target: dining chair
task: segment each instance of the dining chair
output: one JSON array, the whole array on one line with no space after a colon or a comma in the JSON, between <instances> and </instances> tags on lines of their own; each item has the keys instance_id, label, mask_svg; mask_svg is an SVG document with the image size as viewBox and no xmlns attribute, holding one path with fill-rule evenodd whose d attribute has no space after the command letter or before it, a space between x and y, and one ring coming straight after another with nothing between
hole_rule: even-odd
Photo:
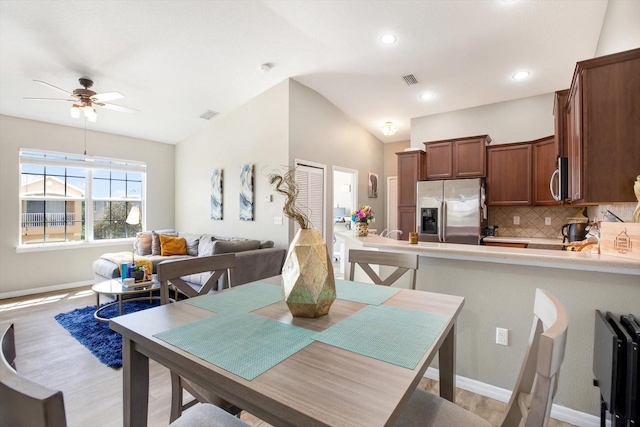
<instances>
[{"instance_id":1,"label":"dining chair","mask_svg":"<svg viewBox=\"0 0 640 427\"><path fill-rule=\"evenodd\" d=\"M218 283L218 279L226 272L229 289L234 285L234 272L236 265L235 253L199 257L191 259L171 260L160 262L157 269L158 280L161 284L161 293L167 294L170 284L190 298L206 294ZM193 382L183 378L172 371L171 375L172 391L170 421L178 420L183 411L199 402L213 404L236 416L242 410L227 402ZM211 274L210 278L199 289L195 289L186 283L182 278L194 274ZM185 388L195 399L183 405L183 392ZM163 299L163 303L167 301Z\"/></svg>"},{"instance_id":2,"label":"dining chair","mask_svg":"<svg viewBox=\"0 0 640 427\"><path fill-rule=\"evenodd\" d=\"M2 350L0 356L0 426L57 427L67 427L63 395L61 391L48 388L32 381L18 373L15 368L16 351L15 344L15 332L13 323L0 324L0 338ZM220 408L211 404L199 404L185 412L183 416L171 423L169 427L203 427L207 426L232 427L246 427L247 424Z\"/></svg>"},{"instance_id":3,"label":"dining chair","mask_svg":"<svg viewBox=\"0 0 640 427\"><path fill-rule=\"evenodd\" d=\"M172 287L176 292L176 301L178 291L190 298L209 293L213 289L217 289L218 280L225 274L229 288L234 285L234 276L236 265L236 259L234 253L216 255L197 257L189 259L171 260L160 262L157 266L157 277L161 285L162 303L164 304L168 302L168 290ZM183 277L197 274L210 274L210 276L203 285L197 287L187 284Z\"/></svg>"},{"instance_id":4,"label":"dining chair","mask_svg":"<svg viewBox=\"0 0 640 427\"><path fill-rule=\"evenodd\" d=\"M370 277L375 284L389 286L394 283L408 271L410 272L410 279L411 289L415 289L416 281L416 271L418 268L418 255L401 254L385 252L361 250L352 249L349 252L350 269L349 280L354 281L356 263L360 266L365 273ZM392 273L383 280L371 267L370 264L382 266L397 267Z\"/></svg>"},{"instance_id":5,"label":"dining chair","mask_svg":"<svg viewBox=\"0 0 640 427\"><path fill-rule=\"evenodd\" d=\"M52 427L66 427L66 420L63 396L61 391L48 388L32 381L18 373L15 368L15 360L16 356L14 324L9 323L0 325L0 338L2 345L2 352L0 366L0 419L2 425L11 426Z\"/></svg>"},{"instance_id":6,"label":"dining chair","mask_svg":"<svg viewBox=\"0 0 640 427\"><path fill-rule=\"evenodd\" d=\"M502 427L513 427L517 426L532 427L547 426L553 399L557 390L559 371L564 358L568 325L568 319L565 307L547 290L536 289L534 304L534 321L523 363L506 411L498 425ZM400 427L419 426L446 427L463 426L490 426L490 423L455 404L436 395L417 388L400 416L396 425Z\"/></svg>"}]
</instances>

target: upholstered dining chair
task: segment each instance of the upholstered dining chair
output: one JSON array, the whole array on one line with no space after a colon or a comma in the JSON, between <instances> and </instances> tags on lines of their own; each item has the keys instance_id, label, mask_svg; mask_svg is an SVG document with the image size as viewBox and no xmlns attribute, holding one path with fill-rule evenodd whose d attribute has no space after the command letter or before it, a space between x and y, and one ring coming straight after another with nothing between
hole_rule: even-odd
<instances>
[{"instance_id":1,"label":"upholstered dining chair","mask_svg":"<svg viewBox=\"0 0 640 427\"><path fill-rule=\"evenodd\" d=\"M356 264L360 266L365 273L370 277L375 284L389 286L394 283L408 271L410 274L410 279L411 289L415 289L416 281L416 271L418 268L418 255L413 255L392 253L386 252L359 250L352 249L349 252L350 269L349 280L354 280ZM371 267L372 264L381 266L398 267L390 275L383 280Z\"/></svg>"},{"instance_id":2,"label":"upholstered dining chair","mask_svg":"<svg viewBox=\"0 0 640 427\"><path fill-rule=\"evenodd\" d=\"M34 382L19 374L15 368L16 353L14 324L9 323L0 325L0 338L2 349L0 356L0 426L57 427L67 427L63 395L61 391L50 389ZM199 404L185 412L184 415L171 424L170 427L246 427L247 424L220 408L211 404Z\"/></svg>"},{"instance_id":3,"label":"upholstered dining chair","mask_svg":"<svg viewBox=\"0 0 640 427\"><path fill-rule=\"evenodd\" d=\"M217 289L218 280L225 274L227 275L226 279L229 287L234 286L234 276L236 265L236 260L234 252L229 254L224 254L198 257L189 259L169 260L161 262L157 265L157 276L161 286L161 295L163 304L168 303L168 292L172 287L176 292L176 300L178 291L190 298L209 293L213 288ZM188 284L183 278L188 276L197 274L210 275L207 281L201 286L196 288Z\"/></svg>"},{"instance_id":4,"label":"upholstered dining chair","mask_svg":"<svg viewBox=\"0 0 640 427\"><path fill-rule=\"evenodd\" d=\"M547 426L553 399L557 390L559 371L564 358L568 326L568 319L565 308L551 293L541 289L536 289L534 305L534 321L523 363L506 411L498 425L502 427L536 427ZM400 427L417 426L452 427L456 426L486 427L491 425L486 421L451 402L418 388L412 395L396 425Z\"/></svg>"}]
</instances>

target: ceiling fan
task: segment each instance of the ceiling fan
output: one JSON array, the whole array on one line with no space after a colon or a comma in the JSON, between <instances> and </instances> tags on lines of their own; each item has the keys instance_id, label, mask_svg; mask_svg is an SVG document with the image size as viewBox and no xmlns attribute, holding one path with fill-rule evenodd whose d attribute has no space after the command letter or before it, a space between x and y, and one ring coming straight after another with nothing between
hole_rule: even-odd
<instances>
[{"instance_id":1,"label":"ceiling fan","mask_svg":"<svg viewBox=\"0 0 640 427\"><path fill-rule=\"evenodd\" d=\"M127 107L107 103L107 101L112 101L125 97L118 92L109 92L98 94L90 89L93 85L93 81L86 78L80 78L79 82L84 88L75 89L71 92L40 80L34 80L34 81L62 92L73 98L40 98L26 97L23 99L34 100L57 101L66 101L74 103L71 108L71 117L75 118L79 118L82 111L86 117L91 122L96 122L97 118L97 114L94 106L98 106L112 110L129 113L135 113L140 111Z\"/></svg>"}]
</instances>

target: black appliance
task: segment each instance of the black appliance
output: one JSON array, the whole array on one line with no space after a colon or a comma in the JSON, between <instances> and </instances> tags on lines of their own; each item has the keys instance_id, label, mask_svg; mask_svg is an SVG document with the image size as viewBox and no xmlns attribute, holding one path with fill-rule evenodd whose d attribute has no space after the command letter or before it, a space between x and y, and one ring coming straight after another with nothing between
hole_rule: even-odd
<instances>
[{"instance_id":1,"label":"black appliance","mask_svg":"<svg viewBox=\"0 0 640 427\"><path fill-rule=\"evenodd\" d=\"M583 223L572 223L570 224L566 224L562 226L563 244L565 241L572 242L581 241L585 240L591 224Z\"/></svg>"}]
</instances>

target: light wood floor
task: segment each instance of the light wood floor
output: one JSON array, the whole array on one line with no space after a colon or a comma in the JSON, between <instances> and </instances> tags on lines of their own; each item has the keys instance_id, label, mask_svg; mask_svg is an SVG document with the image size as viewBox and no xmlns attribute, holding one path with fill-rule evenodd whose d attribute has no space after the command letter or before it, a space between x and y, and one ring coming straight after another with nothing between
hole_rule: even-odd
<instances>
[{"instance_id":1,"label":"light wood floor","mask_svg":"<svg viewBox=\"0 0 640 427\"><path fill-rule=\"evenodd\" d=\"M53 319L56 314L95 304L95 296L88 287L24 297L0 300L0 322L11 322L15 323L17 354L16 364L19 372L38 383L63 391L68 427L100 426L115 427L122 426L122 372L105 366ZM170 378L168 369L150 360L149 426L168 426L170 406ZM456 398L458 404L486 419L496 425L506 404L459 389ZM243 411L241 418L253 426L266 427L269 425ZM437 391L437 382L425 379L421 383L425 389ZM563 427L571 425L552 420L550 427Z\"/></svg>"}]
</instances>

